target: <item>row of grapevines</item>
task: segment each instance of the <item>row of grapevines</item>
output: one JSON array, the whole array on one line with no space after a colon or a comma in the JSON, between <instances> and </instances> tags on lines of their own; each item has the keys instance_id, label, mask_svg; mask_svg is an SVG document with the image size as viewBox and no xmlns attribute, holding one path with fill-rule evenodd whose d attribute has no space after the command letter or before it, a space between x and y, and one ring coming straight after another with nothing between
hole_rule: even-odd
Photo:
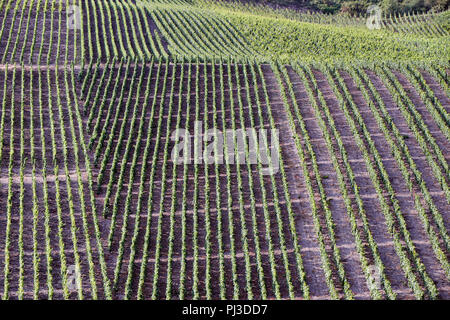
<instances>
[{"instance_id":1,"label":"row of grapevines","mask_svg":"<svg viewBox=\"0 0 450 320\"><path fill-rule=\"evenodd\" d=\"M3 79L4 83L3 89L1 118L0 125L0 164L2 161L3 152L4 144L4 133L6 117L6 111L7 95L8 85L7 87L8 79L8 64L6 64L5 67L4 75Z\"/></svg>"},{"instance_id":2,"label":"row of grapevines","mask_svg":"<svg viewBox=\"0 0 450 320\"><path fill-rule=\"evenodd\" d=\"M102 86L102 81L107 68L103 68L103 72L101 73L100 66L100 59L98 59L94 70L90 70L89 77L90 81L90 85L88 89L85 98L82 90L82 94L80 98L81 99L85 99L83 100L89 101L91 96L94 89L94 86L96 82L97 77L101 74L100 82L99 85L100 89ZM85 115L87 112L87 108L85 108Z\"/></svg>"},{"instance_id":3,"label":"row of grapevines","mask_svg":"<svg viewBox=\"0 0 450 320\"><path fill-rule=\"evenodd\" d=\"M378 69L378 75L382 78L384 83L391 93L401 110L404 117L415 137L422 149L434 173L443 189L444 193L448 194L448 186L446 181L450 176L448 165L443 155L441 150L424 122L422 117L419 113L394 74L387 67L382 67ZM431 210L436 223L448 249L449 247L449 237L445 228L442 217L434 206L431 206ZM436 157L438 161L434 161ZM444 171L440 168L440 164Z\"/></svg>"},{"instance_id":4,"label":"row of grapevines","mask_svg":"<svg viewBox=\"0 0 450 320\"><path fill-rule=\"evenodd\" d=\"M133 270L135 258L138 253L136 251L138 237L141 224L141 213L142 209L145 183L144 183L147 176L147 171L148 169L151 139L153 133L153 123L155 116L155 112L157 99L155 98L159 88L158 86L161 74L161 68L162 64L160 62L156 71L156 77L152 103L150 109L151 111L150 116L150 120L147 131L146 141L143 154L142 163L140 174L139 189L138 193L137 206L135 212L135 216L132 241L130 247L131 249L129 259L127 276L124 295L125 299L130 299L131 297Z\"/></svg>"},{"instance_id":5,"label":"row of grapevines","mask_svg":"<svg viewBox=\"0 0 450 320\"><path fill-rule=\"evenodd\" d=\"M152 34L148 20L149 19L143 7L126 1L103 1L105 0L95 1L85 2L87 27L89 53L89 57L83 56L83 59L96 57L102 60L108 60L114 57L123 57L136 58L148 61L153 57L158 58L166 54L160 39L158 38L156 29Z\"/></svg>"},{"instance_id":6,"label":"row of grapevines","mask_svg":"<svg viewBox=\"0 0 450 320\"><path fill-rule=\"evenodd\" d=\"M106 173L106 167L110 159L111 154L111 150L113 147L113 141L116 134L117 127L119 124L119 117L122 113L127 119L129 112L129 107L132 101L131 96L133 92L137 75L138 66L135 63L128 91L128 96L124 108L122 108L124 99L126 85L127 81L123 81L122 88L120 94L119 100L117 101L111 99L106 119L100 137L97 142L94 159L94 165L96 165L100 159L104 141L108 137L106 147L103 153L103 157L97 179L98 188L100 188ZM111 108L116 110L112 124L108 123ZM128 60L126 74L128 74L128 68L131 64L131 60ZM118 158L113 158L113 164L116 164ZM104 130L110 125L109 135L107 136L108 130ZM115 173L115 167L110 170ZM122 123L126 123L125 119L123 119ZM104 213L107 213L104 208ZM111 183L110 179L109 183Z\"/></svg>"},{"instance_id":7,"label":"row of grapevines","mask_svg":"<svg viewBox=\"0 0 450 320\"><path fill-rule=\"evenodd\" d=\"M19 60L21 63L24 59L25 48L26 48L28 38L29 34L29 30L32 10L34 1L32 1L27 5L29 5L26 23L25 31L25 35L20 52ZM17 47L18 43L16 39L16 43L14 47L12 55L11 60L14 60L17 49ZM39 5L40 0L38 3L37 10L39 10ZM35 34L36 30L32 30L35 32L32 34ZM17 37L17 38L18 40L20 32Z\"/></svg>"},{"instance_id":8,"label":"row of grapevines","mask_svg":"<svg viewBox=\"0 0 450 320\"><path fill-rule=\"evenodd\" d=\"M37 31L39 18L41 16L37 13L40 12L41 6L43 0L38 0L38 2L35 14L35 19L33 29L33 35L32 42L30 48L29 61L30 65L33 61L33 58L35 46L36 44L36 40L38 33ZM43 5L43 10L45 10L47 3L48 0L45 0L45 2ZM45 34L43 31L41 35ZM45 25L45 21L43 24ZM23 50L25 46L26 45L24 45Z\"/></svg>"},{"instance_id":9,"label":"row of grapevines","mask_svg":"<svg viewBox=\"0 0 450 320\"><path fill-rule=\"evenodd\" d=\"M7 59L7 55L12 42L14 28L13 27L17 18L17 13L19 9L21 2L22 1L16 1L14 8L12 19L12 20L7 38L7 42L5 47L4 50L1 62L2 62L3 65L5 63ZM4 23L2 27L2 31L3 33L3 28L6 24L6 17L7 11L5 11L5 16ZM20 17L20 21L22 20L22 16L24 12L22 9L22 13ZM8 4L8 10L10 6ZM29 1L27 0L22 0L25 1Z\"/></svg>"},{"instance_id":10,"label":"row of grapevines","mask_svg":"<svg viewBox=\"0 0 450 320\"><path fill-rule=\"evenodd\" d=\"M110 247L111 247L115 229L115 223L118 212L118 204L123 185L123 180L129 155L133 141L132 137L134 132L139 101L140 91L141 91L144 77L144 68L141 68L139 79L137 86L135 103L132 110L130 110L132 117L130 125L130 130L125 148L125 152L122 152L122 146L125 136L125 128L127 124L129 104L127 103L125 114L119 133L116 147L114 153L112 166L110 170L109 184L108 185L104 201L104 216L106 216L110 207L110 200L113 190L111 181L113 181L116 186L116 192L112 209L112 215L110 231L108 242ZM117 164L120 168L118 180L116 182L116 168ZM132 102L131 95L132 89L128 98L128 102ZM122 160L120 164L120 157L122 157Z\"/></svg>"},{"instance_id":11,"label":"row of grapevines","mask_svg":"<svg viewBox=\"0 0 450 320\"><path fill-rule=\"evenodd\" d=\"M427 187L417 166L411 155L408 147L405 142L403 137L387 112L385 104L367 75L363 71L350 69L351 73L376 119L378 125L384 134L385 137L392 150L394 156L405 179L407 185L411 192L413 191L413 177L422 192L422 194L430 208L436 212L436 209ZM415 200L416 207L423 221L425 231L429 234L431 242L438 259L442 263L447 274L449 272L448 267L445 267L448 263L442 253L433 230L429 228L430 223L424 212L423 207L419 201ZM407 165L413 174L412 177L408 170ZM374 100L377 104L379 109L375 107ZM374 97L370 99L369 92ZM413 192L415 199L418 199ZM365 84L369 88L366 90ZM394 140L391 135L395 138Z\"/></svg>"},{"instance_id":12,"label":"row of grapevines","mask_svg":"<svg viewBox=\"0 0 450 320\"><path fill-rule=\"evenodd\" d=\"M413 132L417 140L425 150L427 147L427 152L437 159L436 168L439 164L445 171L442 175L445 179L450 178L450 172L449 167L442 153L442 151L437 144L434 138L414 104L411 100L395 75L390 69L385 66L378 66L376 69L377 73L382 79L401 111L406 121Z\"/></svg>"},{"instance_id":13,"label":"row of grapevines","mask_svg":"<svg viewBox=\"0 0 450 320\"><path fill-rule=\"evenodd\" d=\"M388 29L397 32L409 34L414 34L427 37L434 36L448 36L449 34L447 30L446 30L437 22L435 14L432 13L428 14L421 14L406 12L402 15L398 14L394 15L390 14L389 17L385 16L385 24Z\"/></svg>"},{"instance_id":14,"label":"row of grapevines","mask_svg":"<svg viewBox=\"0 0 450 320\"><path fill-rule=\"evenodd\" d=\"M168 300L172 298L172 289L173 285L172 280L172 263L174 246L175 232L175 217L177 205L177 180L178 166L175 164L177 159L171 159L174 163L172 167L172 173L171 177L172 181L170 196L171 199L170 212L169 239L168 237L169 245L167 256L167 264L166 285L165 298ZM181 71L180 69L178 96L178 109L175 128L180 128L183 107L182 103L184 79L185 75L184 76L185 61L182 59ZM178 129L175 134L175 141L178 141L179 135ZM208 289L209 278L208 280L208 273L205 284ZM208 207L205 207L205 214L208 214ZM168 126L167 131L171 130ZM189 68L191 68L191 64L189 64ZM208 197L207 193L205 196Z\"/></svg>"},{"instance_id":15,"label":"row of grapevines","mask_svg":"<svg viewBox=\"0 0 450 320\"><path fill-rule=\"evenodd\" d=\"M268 248L268 252L270 264L270 269L272 280L272 288L277 299L281 299L280 284L278 279L281 277L277 275L273 240L270 233L271 229L270 212L267 199L270 189L266 187L262 173L261 154L257 153L259 177L259 182L261 187L264 215L264 219L265 237ZM268 95L267 88L260 65L255 66L251 63L250 68L252 78L257 109L259 127L264 128L263 110L262 105L265 104L269 115L270 125L272 129L276 128L272 114L270 101ZM274 207L278 216L280 211L277 185L275 181L275 177L271 174L272 195L274 199ZM256 141L257 150L264 150L264 154L269 155L269 149L267 141L264 139L263 146L259 146ZM309 298L309 288L305 285L307 280L303 279L302 284L303 294L305 298ZM257 75L261 78L261 84L263 88L264 98L260 97L259 87ZM280 162L280 167L284 170L283 158L280 150L278 150L278 155ZM298 241L295 241L294 245L297 254L298 248ZM273 165L271 157L268 157L270 167ZM283 185L287 185L284 173L283 176ZM248 85L246 85L247 94L250 96ZM298 274L303 278L304 276L302 270ZM245 68L244 75L247 79L247 72ZM262 293L262 297L265 298L265 289ZM253 116L250 116L252 124L254 121ZM291 289L288 296L292 297L292 291ZM298 266L300 269L303 263L299 263ZM291 203L286 203L289 207Z\"/></svg>"},{"instance_id":16,"label":"row of grapevines","mask_svg":"<svg viewBox=\"0 0 450 320\"><path fill-rule=\"evenodd\" d=\"M349 99L346 104L341 96L341 101L340 105L343 111L358 146L363 153L368 171L378 195L381 207L386 219L389 232L392 234L397 254L399 256L405 275L408 280L409 284L417 298L423 298L424 293L413 271L413 263L420 274L431 297L436 297L436 289L434 284L428 275L416 251L415 246L412 242L410 233L407 228L406 223L393 187L380 155L355 105L350 103L352 110L355 114L357 122L363 133L363 137L360 137L355 121L350 115L347 104ZM377 176L381 176L381 182L390 196L390 205L383 196L380 182ZM339 90L334 90L335 94L340 95ZM368 150L363 140L365 140L369 148ZM401 240L401 235L403 236L404 245ZM371 163L375 160L375 166ZM411 259L407 258L410 253ZM369 156L369 151L373 159Z\"/></svg>"},{"instance_id":17,"label":"row of grapevines","mask_svg":"<svg viewBox=\"0 0 450 320\"><path fill-rule=\"evenodd\" d=\"M104 76L103 74L99 85L97 88L95 96L92 102L86 99L85 106L86 111L89 105L89 116L87 122L87 131L91 133L92 127L92 122L95 116L100 117L103 113L104 108L105 104L105 101L110 90L111 85L113 81L113 76L116 69L116 62L117 60L113 57L112 61L107 63L104 72L109 74L105 85L103 85L104 81ZM122 60L118 68L120 70L122 66ZM99 122L97 120L96 124Z\"/></svg>"},{"instance_id":18,"label":"row of grapevines","mask_svg":"<svg viewBox=\"0 0 450 320\"><path fill-rule=\"evenodd\" d=\"M126 200L125 201L125 207L122 214L122 227L116 266L115 270L114 285L117 286L118 279L121 266L128 224L128 216L131 210L132 192L132 187L134 183L135 169L140 152L140 148L145 117L147 110L150 91L151 78L153 62L150 67L150 73L148 76L144 97L144 103L141 112L139 123L137 138L136 137L137 143L133 155L129 176ZM136 141L133 139L135 123L135 117L137 113L137 109L136 108L139 102L138 98L136 99L135 111L130 126L130 132L128 136L128 139L122 161L121 170L116 186L116 193L113 206L113 217L117 215L120 195L123 185L123 180L128 161L129 156L132 146ZM139 82L136 97L140 96L140 89L143 79L141 75L140 84ZM112 237L114 230L111 225L109 241L110 247L112 243Z\"/></svg>"},{"instance_id":19,"label":"row of grapevines","mask_svg":"<svg viewBox=\"0 0 450 320\"><path fill-rule=\"evenodd\" d=\"M6 19L10 10L11 6L11 4L13 0L9 0L4 9L2 7L2 12L4 12L4 14L2 18L2 23L0 31L0 40L2 40L5 28L6 25L7 27L7 22L6 24L7 19ZM17 3L16 4L17 6Z\"/></svg>"},{"instance_id":20,"label":"row of grapevines","mask_svg":"<svg viewBox=\"0 0 450 320\"><path fill-rule=\"evenodd\" d=\"M233 139L232 144L234 147L234 153L236 161L236 166L238 187L239 209L241 226L240 224L241 244L244 252L246 284L247 298L252 300L253 296L251 281L251 271L248 238L248 233L245 221L245 214L244 201L242 193L243 188L240 164L244 162L240 158L241 152L238 148L238 143L236 131L235 112L235 105L233 93L232 69L233 65L230 59L227 61L228 81L228 85L230 96L230 108L232 128L234 134L232 135ZM240 92L238 93L239 109L243 109ZM236 69L234 71L235 76L239 76ZM240 91L240 87L238 84L237 87ZM234 63L234 69L237 66ZM229 144L225 143L226 147Z\"/></svg>"},{"instance_id":21,"label":"row of grapevines","mask_svg":"<svg viewBox=\"0 0 450 320\"><path fill-rule=\"evenodd\" d=\"M90 198L90 205L96 243L96 247L98 254L103 282L104 292L106 299L111 299L112 297L110 287L110 281L108 277L105 259L102 245L96 206L96 202L93 189L93 179L88 151L85 141L83 129L83 123L78 105L78 101L76 96L74 73L74 67L72 63L71 81L72 87L70 89L67 72L67 64L65 67L65 82L66 94L69 97L71 91L73 95L74 108L78 126L79 141L84 155L84 165L85 165L88 177L88 187ZM75 131L72 111L69 107L69 113L72 137L75 137ZM77 173L80 192L83 195L83 188L80 169L77 165ZM86 211L83 211L83 226L87 227ZM76 160L78 160L78 146L76 149Z\"/></svg>"},{"instance_id":22,"label":"row of grapevines","mask_svg":"<svg viewBox=\"0 0 450 320\"><path fill-rule=\"evenodd\" d=\"M43 179L44 204L45 208L45 235L47 252L51 254L52 248L50 242L50 229L48 225L50 217L48 196L49 197L47 177L46 139L44 133L43 100L42 74L41 76L40 65L38 68L38 79L39 95L38 99L40 108L39 109L40 136L41 145L42 167L41 172ZM65 247L63 239L63 230L62 213L59 191L59 182L57 182L57 175L55 175L56 197L58 199L56 203L57 208L58 228L58 240L60 266L63 292L63 296L66 300L69 295L67 287L67 265L65 251ZM52 260L51 256L47 255L47 274L49 293L47 298L52 299L53 291L51 284L52 280L51 277L51 266ZM59 171L56 167L55 172Z\"/></svg>"},{"instance_id":23,"label":"row of grapevines","mask_svg":"<svg viewBox=\"0 0 450 320\"><path fill-rule=\"evenodd\" d=\"M38 244L37 233L39 214L39 207L36 186L36 163L34 145L34 117L32 87L33 77L33 73L31 70L30 75L30 142L32 169L32 183L33 205L32 209L33 213L33 253L34 275L34 299L38 299L39 295L39 261ZM49 251L49 243L50 239L46 236L46 254L47 268L47 279L48 295L51 300L53 294L51 270L51 256ZM48 220L45 220L44 228L47 230L46 235L48 235ZM23 111L25 107L22 101L21 119L23 119ZM22 74L24 74L23 64L22 66ZM23 134L23 124L21 131ZM22 97L24 96L22 89ZM24 87L22 81L22 87Z\"/></svg>"},{"instance_id":24,"label":"row of grapevines","mask_svg":"<svg viewBox=\"0 0 450 320\"><path fill-rule=\"evenodd\" d=\"M152 214L154 203L153 204L154 192L154 180L157 169L158 153L160 145L161 137L163 133L161 129L162 128L163 112L166 94L169 69L169 60L166 58L165 65L165 69L162 84L161 98L159 107L157 128L156 135L156 144L155 144L151 162L152 164L149 183L150 187L147 204L147 222L145 227L144 244L142 251L141 265L140 267L139 274L137 298L142 300L144 297L144 282L146 277L147 263L149 252L149 244ZM173 68L171 76L172 76L172 88L169 92L173 91L175 68ZM168 127L166 131L170 131ZM166 143L168 143L168 139L166 139Z\"/></svg>"},{"instance_id":25,"label":"row of grapevines","mask_svg":"<svg viewBox=\"0 0 450 320\"><path fill-rule=\"evenodd\" d=\"M108 85L103 93L102 100L98 108L94 105L92 105L87 125L87 129L91 134L88 147L91 149L94 143L98 140L98 143L102 143L106 137L106 130L110 124L109 122L113 112L117 94L120 93L120 98L125 88L126 81L120 81L122 76L124 60L122 58L117 68L113 63L111 66L110 77L113 75L113 70L117 69L115 78L114 79L114 87L110 90L109 89L111 79L108 80ZM130 60L128 60L123 75L125 78L129 75ZM106 106L107 113L102 127L102 116L104 116L104 110ZM107 103L107 96L109 91L112 91L109 103ZM92 123L95 113L97 116L95 122L94 128L92 128ZM118 90L121 83L122 87ZM118 102L121 103L121 97Z\"/></svg>"},{"instance_id":26,"label":"row of grapevines","mask_svg":"<svg viewBox=\"0 0 450 320\"><path fill-rule=\"evenodd\" d=\"M220 299L224 300L226 297L224 257L223 230L222 222L223 216L222 214L221 185L219 167L219 141L214 138L214 157L215 193L217 217L217 233L216 237L218 241L219 269L219 277ZM217 133L218 125L219 125L218 121L217 94L218 90L216 80L216 62L214 61L212 65L212 99L213 121L213 128L215 128L214 133ZM184 211L183 216L182 224L184 240L186 237L186 216ZM186 155L184 169L186 175L188 163ZM186 120L186 130L189 130L189 117ZM183 201L186 202L185 188L183 191ZM180 294L180 299L184 298ZM183 208L187 207L184 203ZM188 93L190 90L188 87ZM185 240L182 242L185 243Z\"/></svg>"},{"instance_id":27,"label":"row of grapevines","mask_svg":"<svg viewBox=\"0 0 450 320\"><path fill-rule=\"evenodd\" d=\"M291 239L294 246L295 259L297 267L296 269L298 280L300 281L303 292L303 296L305 299L309 299L309 287L306 281L306 276L304 268L303 261L301 254L301 250L295 224L295 214L293 211L291 200L291 196L289 192L283 157L282 158L281 150L278 150L279 165L281 173L283 185L283 190L288 213L289 225L289 230L291 235ZM264 126L262 116L261 104L259 96L258 87L255 74L252 66L249 62L251 72L254 79L254 91L258 108L259 122L260 129ZM271 182L273 190L273 194L275 199L275 210L279 216L280 209L277 198L278 198L278 190L275 182L275 178L273 174L271 174ZM264 198L266 192L262 175L261 160L261 156L257 151L258 167L260 182L264 189L263 194L263 202L266 202ZM251 105L250 92L250 85L248 77L247 67L244 67L244 76L246 81L247 102L249 106ZM263 139L264 149L266 155L270 154L266 139ZM249 111L251 127L255 125L253 114ZM268 157L269 163L269 168L273 167L272 157ZM292 285L289 283L290 291L290 298L293 298ZM258 144L256 141L256 150L260 150ZM271 128L274 129L274 124L271 122ZM271 116L270 106L268 108L270 116ZM270 103L266 101L268 107ZM275 152L273 148L271 152ZM250 184L251 190L252 188L252 184ZM263 210L267 210L266 206ZM291 279L287 279L288 282Z\"/></svg>"},{"instance_id":28,"label":"row of grapevines","mask_svg":"<svg viewBox=\"0 0 450 320\"><path fill-rule=\"evenodd\" d=\"M420 96L425 105L437 124L441 131L450 142L450 117L448 113L445 109L440 101L428 85L420 72L411 65L404 66L402 64L400 70L404 76L405 75L414 86L417 92Z\"/></svg>"},{"instance_id":29,"label":"row of grapevines","mask_svg":"<svg viewBox=\"0 0 450 320\"><path fill-rule=\"evenodd\" d=\"M450 78L447 72L446 71L449 67L444 65L434 64L415 63L419 65L418 66L418 67L424 70L434 77L435 80L439 83L441 87L447 95L447 97L450 97Z\"/></svg>"},{"instance_id":30,"label":"row of grapevines","mask_svg":"<svg viewBox=\"0 0 450 320\"><path fill-rule=\"evenodd\" d=\"M233 290L233 299L239 299L239 289L237 269L236 256L236 250L233 217L233 213L232 209L233 205L233 201L231 187L231 171L229 163L226 160L225 164L226 168L226 183L227 207L228 225L230 244L231 266ZM226 127L225 104L225 95L224 74L224 70L223 63L221 63L219 72L221 96L221 106L222 124L222 128L225 129ZM229 159L228 148L224 148L224 155L225 159ZM223 143L226 147L228 144L227 139L227 135L224 135ZM198 86L196 86L196 97L198 97ZM194 152L195 159L197 159L196 153ZM197 145L195 141L193 145ZM196 115L196 119L198 118Z\"/></svg>"},{"instance_id":31,"label":"row of grapevines","mask_svg":"<svg viewBox=\"0 0 450 320\"><path fill-rule=\"evenodd\" d=\"M43 54L45 37L41 35L41 40L39 45L39 49L37 63L39 66L41 63ZM54 34L53 25L54 27L54 21L53 17L54 7L55 2L52 2L51 8L50 13L51 11L50 28L50 34ZM47 14L44 14L43 20L43 24L42 35L45 35L47 31ZM50 0L46 0L43 9L44 12L47 12L48 8L48 1ZM49 48L52 48L53 42L53 36L51 36L49 42ZM51 54L49 50L48 55Z\"/></svg>"},{"instance_id":32,"label":"row of grapevines","mask_svg":"<svg viewBox=\"0 0 450 320\"><path fill-rule=\"evenodd\" d=\"M356 182L354 173L350 165L345 147L339 131L338 131L323 94L319 89L313 74L307 69L305 74L305 70L297 66L296 69L306 86L311 86L307 76L309 76L311 80L313 90L309 91L311 103L315 111L316 118L321 129L326 142L339 183L339 185L351 226L351 231L355 239L356 248L360 257L361 267L366 277L366 282L370 283L370 275L369 262L365 255L364 245L362 235L358 229L358 221L351 204L351 200L348 193L345 181L344 175L339 165L339 161L334 151L331 135L327 130L331 130L339 150L342 160L345 165L345 171L346 177L350 182L355 199L359 214L362 220L365 233L371 249L373 258L378 268L380 277L382 278L384 287L387 295L390 299L394 299L395 295L392 291L389 281L384 272L384 266L380 256L376 243L373 238L365 211L363 203L359 193L359 187ZM369 290L373 298L380 300L381 296L377 288L369 287ZM318 97L318 102L311 94L313 91ZM321 117L324 113L328 123Z\"/></svg>"},{"instance_id":33,"label":"row of grapevines","mask_svg":"<svg viewBox=\"0 0 450 320\"><path fill-rule=\"evenodd\" d=\"M10 131L9 152L8 175L8 194L7 199L6 222L5 238L4 261L4 278L3 299L9 299L9 291L10 285L9 281L10 267L9 268L10 260L11 232L12 217L13 197L13 191L12 187L13 183L13 175L14 153L14 131L15 109L15 96L16 74L16 69L14 66L13 73L11 94Z\"/></svg>"},{"instance_id":34,"label":"row of grapevines","mask_svg":"<svg viewBox=\"0 0 450 320\"><path fill-rule=\"evenodd\" d=\"M326 71L329 81L332 85L334 91L339 100L345 115L346 115L347 119L351 119L348 110L350 105L356 118L358 123L362 129L365 137L369 137L369 132L368 132L357 106L354 102L352 97L347 87L339 73L335 70L331 71L328 68ZM430 291L432 291L434 285L426 274L420 261L414 262L421 267L419 267L419 271L423 272L423 277L427 285L429 285ZM419 212L423 212L423 210L420 206L416 200L415 203L418 208ZM370 138L366 138L370 143L372 143ZM403 224L401 217L400 219L400 224ZM351 123L352 130L354 127L353 123ZM333 81L332 75L336 79ZM350 122L353 120L349 120Z\"/></svg>"},{"instance_id":35,"label":"row of grapevines","mask_svg":"<svg viewBox=\"0 0 450 320\"><path fill-rule=\"evenodd\" d=\"M206 59L218 55L237 57L256 54L250 48L248 44L228 22L209 12L198 11L194 10L175 10L175 8L159 8L145 7L158 28L168 42L169 50L171 54L181 56L198 56Z\"/></svg>"},{"instance_id":36,"label":"row of grapevines","mask_svg":"<svg viewBox=\"0 0 450 320\"><path fill-rule=\"evenodd\" d=\"M21 93L20 114L20 163L21 161L20 170L20 179L19 222L19 269L19 280L18 295L19 299L23 299L24 264L23 237L24 203L24 171L27 160L24 155L24 149L25 145L24 136L24 114L25 106L24 102L25 98L25 88L24 84L25 72L22 68L21 73L20 89ZM35 167L33 162L33 229L33 266L36 267L37 263L36 222L36 215L37 213L36 206L34 177L35 175ZM37 287L35 282L34 294L36 298ZM33 138L33 136L30 140L32 149ZM35 270L35 280L37 273ZM33 135L32 131L30 135Z\"/></svg>"},{"instance_id":37,"label":"row of grapevines","mask_svg":"<svg viewBox=\"0 0 450 320\"><path fill-rule=\"evenodd\" d=\"M171 83L169 92L168 111L166 129L166 133L163 139L165 141L163 150L163 159L161 177L161 186L159 204L159 210L157 222L156 242L156 246L154 260L152 286L152 290L151 299L157 299L159 295L158 288L158 284L160 261L162 236L164 208L165 193L168 184L166 180L167 176L167 171L170 151L169 150L170 132L173 110L174 112L174 102L176 74L178 64L176 60L172 68ZM175 184L177 182L173 179L171 183ZM184 67L184 63L180 66ZM146 261L142 262L146 264Z\"/></svg>"},{"instance_id":38,"label":"row of grapevines","mask_svg":"<svg viewBox=\"0 0 450 320\"><path fill-rule=\"evenodd\" d=\"M184 300L186 292L185 283L187 275L186 274L186 260L187 250L186 246L187 238L187 212L188 202L187 198L188 186L188 174L189 158L190 156L186 151L183 157L184 164L183 169L183 176L182 199L182 205L181 212L182 210L181 227L182 227L181 234L181 244L182 248L181 255L180 277L179 284L179 300ZM191 99L192 65L192 60L189 60L187 83L187 89L186 102L187 108L186 112L185 129L188 133L190 129ZM185 150L188 149L189 142L186 138L184 146ZM222 274L220 281L221 290L223 290L222 281ZM198 74L198 64L196 68ZM220 213L218 218L220 218Z\"/></svg>"},{"instance_id":39,"label":"row of grapevines","mask_svg":"<svg viewBox=\"0 0 450 320\"><path fill-rule=\"evenodd\" d=\"M66 184L66 190L69 202L69 208L70 224L73 247L74 253L75 265L78 270L81 270L80 250L80 242L77 236L77 227L75 215L75 211L74 194L72 188L69 170L69 153L65 127L63 121L64 117L63 112L63 108L61 98L61 94L59 86L59 77L58 70L55 70L54 74L56 86L56 103L57 111L56 118L54 118L55 115L53 111L54 104L50 95L49 96L49 111L52 136L58 130L55 126L55 119L59 119L59 134L61 135L63 159L63 166ZM82 279L80 279L78 291L78 298L83 299L82 284ZM56 156L56 140L52 137L54 154L54 164L57 165ZM49 68L47 80L48 86L48 90L50 93L52 89ZM96 285L95 281L91 281L91 288L93 291ZM55 172L55 176L59 174L59 172ZM90 265L92 265L92 261L90 261ZM87 235L86 230L85 233Z\"/></svg>"},{"instance_id":40,"label":"row of grapevines","mask_svg":"<svg viewBox=\"0 0 450 320\"><path fill-rule=\"evenodd\" d=\"M302 146L298 134L293 134L300 159L303 164L303 169L305 178L309 192L313 214L314 222L320 245L323 264L328 286L330 290L330 294L333 299L338 297L332 278L332 274L328 257L326 251L324 241L324 236L321 231L320 221L314 198L314 194L309 176L309 170L306 166L305 157L305 152L312 161L313 170L318 187L320 196L320 201L325 215L326 227L331 244L333 257L338 271L339 278L343 286L345 297L349 299L354 298L352 293L342 264L340 252L336 242L335 229L333 220L323 185L316 158L310 139L309 135L295 99L292 95L293 91L291 82L283 66L273 65L273 69L281 88L282 96L285 105L285 109L293 132L296 133L297 130L292 113L290 109L288 99L285 92L286 88L281 77L282 75L287 85L293 106L296 118L299 124L304 141L306 145L306 153ZM307 91L312 88L306 87Z\"/></svg>"}]
</instances>

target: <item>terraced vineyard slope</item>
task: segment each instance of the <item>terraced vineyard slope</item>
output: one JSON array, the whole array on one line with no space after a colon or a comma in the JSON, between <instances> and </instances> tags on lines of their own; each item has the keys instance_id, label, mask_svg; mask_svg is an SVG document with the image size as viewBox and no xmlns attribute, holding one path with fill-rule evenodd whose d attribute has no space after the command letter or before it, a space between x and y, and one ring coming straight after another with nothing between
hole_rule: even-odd
<instances>
[{"instance_id":1,"label":"terraced vineyard slope","mask_svg":"<svg viewBox=\"0 0 450 320\"><path fill-rule=\"evenodd\" d=\"M450 299L450 97L449 32L439 14L384 16L381 30L368 30L363 18L349 18L278 10L232 2L172 0L149 1L103 0L6 0L0 2L0 286L2 299Z\"/></svg>"}]
</instances>

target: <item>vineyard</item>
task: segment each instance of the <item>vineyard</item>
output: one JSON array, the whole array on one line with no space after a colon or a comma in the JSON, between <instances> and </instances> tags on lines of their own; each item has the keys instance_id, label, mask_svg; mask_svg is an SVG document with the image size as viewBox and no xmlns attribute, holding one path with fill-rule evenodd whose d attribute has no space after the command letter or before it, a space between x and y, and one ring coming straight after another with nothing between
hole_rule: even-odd
<instances>
[{"instance_id":1,"label":"vineyard","mask_svg":"<svg viewBox=\"0 0 450 320\"><path fill-rule=\"evenodd\" d=\"M380 30L368 30L363 17L344 17L313 13L301 13L236 2L201 0L0 0L0 294L3 299L409 299L450 299L450 36L445 13L392 15L382 17ZM192 151L174 155L176 146ZM213 137L218 132L224 133L222 140ZM248 132L244 138L235 132Z\"/></svg>"}]
</instances>

